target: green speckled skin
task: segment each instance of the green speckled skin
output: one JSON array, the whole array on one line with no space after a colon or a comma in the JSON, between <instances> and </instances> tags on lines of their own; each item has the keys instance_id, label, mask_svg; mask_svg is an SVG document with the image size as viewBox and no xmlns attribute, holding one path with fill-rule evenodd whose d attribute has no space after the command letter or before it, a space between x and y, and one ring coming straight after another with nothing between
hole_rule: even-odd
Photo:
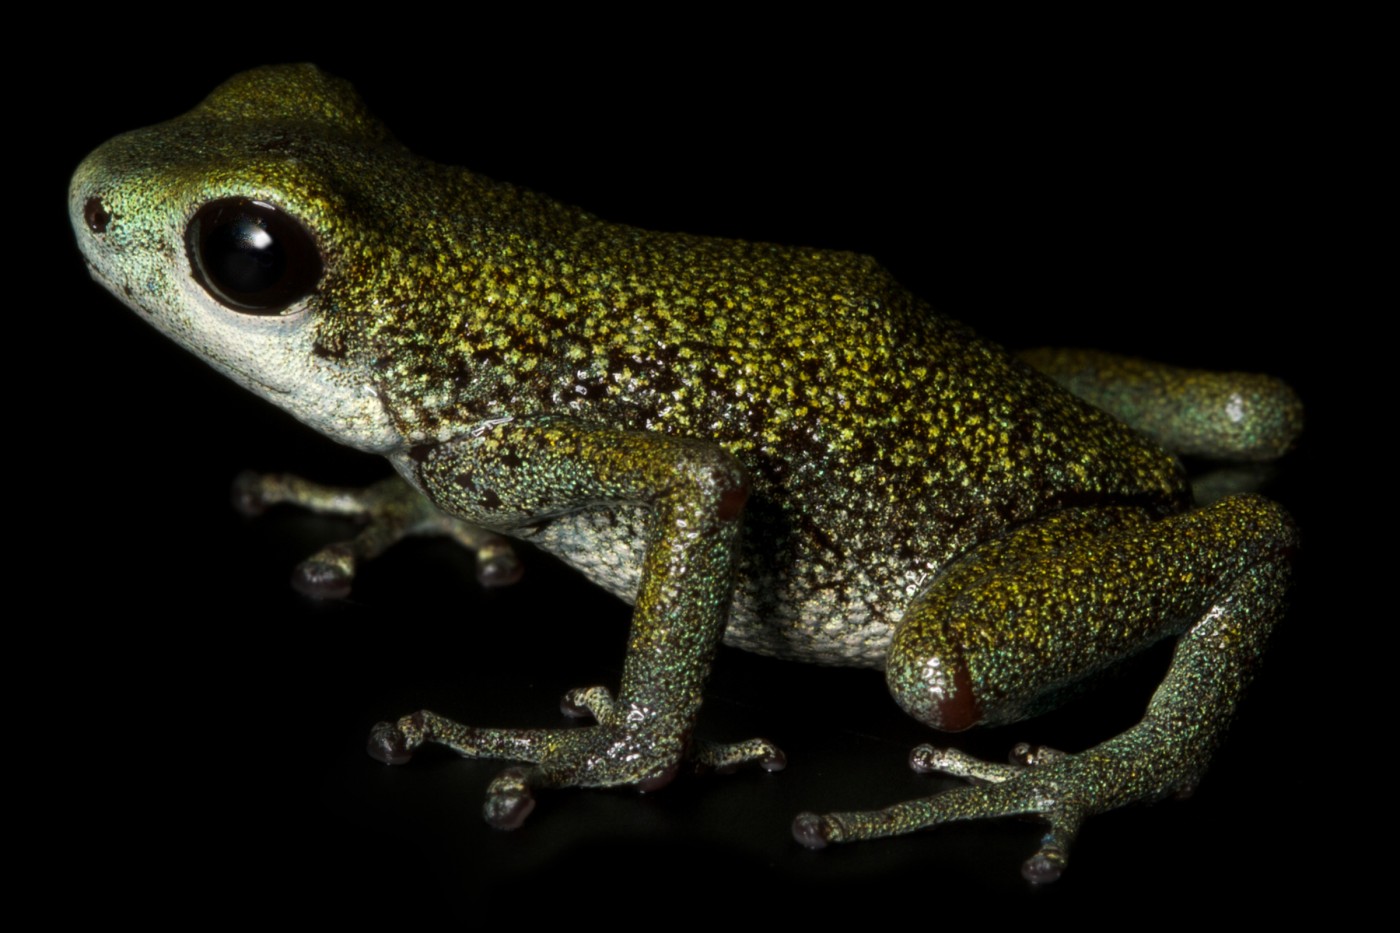
<instances>
[{"instance_id":1,"label":"green speckled skin","mask_svg":"<svg viewBox=\"0 0 1400 933\"><path fill-rule=\"evenodd\" d=\"M1053 829L1026 872L1035 881L1054 877L1085 814L1182 789L1202 773L1282 603L1294 534L1286 514L1258 497L1235 497L1196 512L1174 452L1262 460L1282 454L1300 426L1296 400L1277 382L1171 371L1147 363L1046 352L1019 360L932 311L866 256L639 230L609 223L536 194L417 158L392 140L345 84L302 65L239 74L185 117L110 141L79 167L70 196L75 227L95 276L174 339L330 436L388 457L405 481L437 507L431 519L399 504L395 528L446 520L464 544L496 548L492 532L533 540L636 606L620 690L576 691L569 704L598 721L587 729L479 730L421 712L376 730L374 754L398 763L422 741L440 741L466 753L534 762L502 774L489 791L487 819L511 827L529 813L531 787L665 783L687 753L716 765L756 759L776 768L781 755L764 741L699 749L690 736L717 641L788 659L885 668L896 699L919 719L948 730L1030 716L1094 673L1164 637L1182 636L1173 668L1142 726L1079 756L1044 753L989 785L873 813L799 818L798 837L809 845L879 835L959 818L1038 811ZM263 201L292 216L313 236L326 268L314 292L279 315L252 317L223 308L192 279L185 230L200 205L227 196ZM326 505L324 492L257 492ZM1240 415L1239 393L1265 400ZM1210 393L1177 389L1215 377Z\"/></svg>"}]
</instances>

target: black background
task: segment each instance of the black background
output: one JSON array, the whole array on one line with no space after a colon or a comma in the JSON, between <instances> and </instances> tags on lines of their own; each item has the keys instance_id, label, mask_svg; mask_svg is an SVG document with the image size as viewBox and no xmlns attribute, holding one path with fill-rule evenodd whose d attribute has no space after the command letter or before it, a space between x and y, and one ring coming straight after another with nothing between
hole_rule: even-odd
<instances>
[{"instance_id":1,"label":"black background","mask_svg":"<svg viewBox=\"0 0 1400 933\"><path fill-rule=\"evenodd\" d=\"M67 119L46 123L33 241L44 283L33 340L14 349L30 375L13 387L25 433L11 455L43 491L21 507L41 542L15 568L32 599L20 612L31 675L52 686L26 715L28 771L55 802L35 859L125 905L177 902L261 911L472 914L481 898L513 897L523 911L577 910L555 894L585 888L610 913L663 891L661 922L746 888L771 896L759 918L780 921L795 904L878 895L1008 919L1025 905L1188 912L1176 893L1205 886L1239 904L1330 889L1316 867L1334 858L1318 822L1293 802L1314 776L1300 745L1324 734L1337 692L1319 648L1326 536L1320 461L1334 408L1316 361L1326 353L1315 311L1329 307L1317 262L1321 101L1305 65L1227 46L1080 56L966 56L953 68L939 54L801 51L779 58L736 37L684 55L642 45L561 55L486 32L444 55L388 44L374 54L294 47L85 54L80 99L59 93ZM116 133L176 116L241 67L304 57L353 81L387 125L413 149L637 225L869 252L938 308L1008 345L1091 345L1191 365L1272 372L1293 382L1309 407L1310 429L1268 492L1293 510L1305 535L1294 600L1227 744L1194 799L1128 809L1090 821L1058 886L1032 890L1017 871L1039 837L1036 824L1002 820L810 854L789 839L797 811L879 806L951 785L907 771L908 749L936 737L894 707L877 672L812 668L722 651L699 732L720 741L764 734L788 752L787 772L681 779L659 794L567 791L545 794L523 830L497 833L479 818L485 786L502 765L429 752L395 770L366 758L362 739L371 723L425 706L480 725L552 726L565 688L617 681L628 610L541 554L529 554L526 580L507 590L480 592L468 557L438 542L408 543L365 570L350 601L319 606L286 587L293 564L346 527L288 510L245 521L228 508L228 483L244 467L354 484L386 473L381 461L334 446L179 350L90 283L62 218L65 179L86 152ZM1134 722L1167 660L1159 651L1112 684L1046 719L953 740L992 759L1023 738L1078 750ZM1285 893L1277 886L1296 873L1313 879Z\"/></svg>"}]
</instances>

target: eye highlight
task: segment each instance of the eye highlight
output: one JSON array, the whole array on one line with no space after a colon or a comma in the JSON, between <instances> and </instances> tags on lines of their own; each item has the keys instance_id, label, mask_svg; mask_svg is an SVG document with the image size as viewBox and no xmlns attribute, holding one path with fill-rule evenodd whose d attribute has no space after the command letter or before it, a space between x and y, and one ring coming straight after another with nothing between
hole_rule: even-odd
<instances>
[{"instance_id":1,"label":"eye highlight","mask_svg":"<svg viewBox=\"0 0 1400 933\"><path fill-rule=\"evenodd\" d=\"M225 198L202 205L191 220L186 233L187 252L197 281L219 302L233 310L262 315L278 314L315 290L324 272L324 262L315 238L298 220L268 203L245 198Z\"/></svg>"}]
</instances>

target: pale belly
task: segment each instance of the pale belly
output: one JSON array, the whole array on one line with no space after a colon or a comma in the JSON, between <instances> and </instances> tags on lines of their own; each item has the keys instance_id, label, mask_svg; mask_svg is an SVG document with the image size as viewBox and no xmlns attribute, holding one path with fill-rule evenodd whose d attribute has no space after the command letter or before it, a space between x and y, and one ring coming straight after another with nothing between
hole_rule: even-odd
<instances>
[{"instance_id":1,"label":"pale belly","mask_svg":"<svg viewBox=\"0 0 1400 933\"><path fill-rule=\"evenodd\" d=\"M927 570L902 570L878 559L872 567L847 561L835 562L803 542L776 545L783 560L772 561L773 549L763 546L769 542L748 540L741 555L736 591L724 638L726 644L752 652L806 663L882 668L894 630L908 602L926 584ZM541 528L513 532L579 569L597 584L631 604L635 602L645 550L645 510L640 507L578 513L554 519Z\"/></svg>"}]
</instances>

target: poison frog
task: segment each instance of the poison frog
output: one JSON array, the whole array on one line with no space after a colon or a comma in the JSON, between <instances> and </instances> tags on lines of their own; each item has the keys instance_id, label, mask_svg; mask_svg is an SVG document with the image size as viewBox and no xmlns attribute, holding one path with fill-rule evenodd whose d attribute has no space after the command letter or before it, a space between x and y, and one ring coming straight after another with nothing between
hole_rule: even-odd
<instances>
[{"instance_id":1,"label":"poison frog","mask_svg":"<svg viewBox=\"0 0 1400 933\"><path fill-rule=\"evenodd\" d=\"M298 65L236 75L185 117L111 140L80 165L70 187L70 218L92 275L145 319L224 373L333 439L387 457L398 476L355 496L286 477L245 477L238 492L248 510L283 500L366 518L364 532L305 561L297 583L313 596L345 595L359 565L407 534L445 533L475 551L482 583L503 586L521 573L509 539L523 539L559 556L635 607L620 685L571 691L564 708L590 725L529 730L471 727L423 710L375 727L370 754L397 765L428 741L472 755L527 763L502 772L487 791L486 820L502 829L521 825L543 787L665 786L687 760L722 769L748 761L776 771L785 757L766 739L709 744L693 736L706 676L719 641L780 659L883 669L898 704L943 732L1017 721L1045 710L1122 660L1165 638L1177 640L1174 661L1140 724L1079 754L1024 747L1004 766L926 745L912 753L914 767L969 778L969 786L876 811L798 815L793 834L811 848L912 831L954 820L1034 813L1048 829L1022 872L1034 883L1058 878L1082 820L1098 811L1187 791L1203 775L1283 605L1297 532L1280 506L1241 494L1196 509L1177 455L1262 462L1282 456L1301 429L1301 405L1285 385L1267 377L1189 371L1087 351L1046 350L1014 356L930 309L867 256L625 228L526 190L417 158L396 142L344 82Z\"/></svg>"}]
</instances>

